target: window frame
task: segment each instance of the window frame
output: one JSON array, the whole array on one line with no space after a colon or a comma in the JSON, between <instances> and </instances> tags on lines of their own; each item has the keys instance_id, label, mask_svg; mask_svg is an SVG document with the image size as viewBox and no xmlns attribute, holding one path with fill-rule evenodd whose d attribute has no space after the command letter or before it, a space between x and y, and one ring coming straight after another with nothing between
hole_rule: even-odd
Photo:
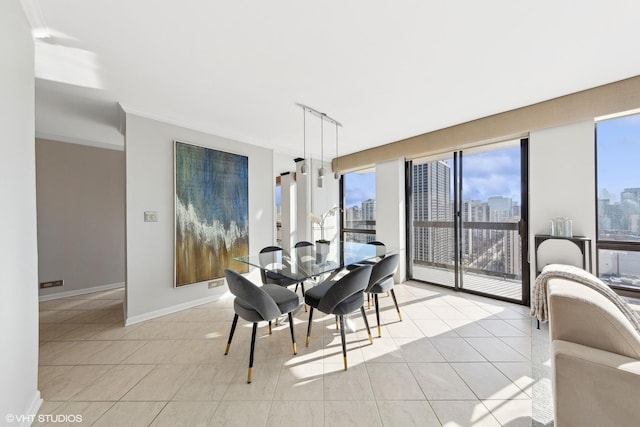
<instances>
[{"instance_id":1,"label":"window frame","mask_svg":"<svg viewBox=\"0 0 640 427\"><path fill-rule=\"evenodd\" d=\"M371 173L375 174L376 172L375 168L368 168L350 172L343 174L340 178L339 191L341 216L340 225L340 237L342 241L347 241L345 236L349 233L370 235L374 236L373 241L377 233L376 220L370 221L374 224L366 224L369 225L373 225L372 229L351 228L347 226L347 217L346 196L345 187L346 183L345 176L351 173ZM377 203L377 196L376 198L376 205Z\"/></svg>"},{"instance_id":2,"label":"window frame","mask_svg":"<svg viewBox=\"0 0 640 427\"><path fill-rule=\"evenodd\" d=\"M605 118L596 118L594 125L594 151L595 191L595 270L596 276L611 288L615 290L619 295L635 298L640 298L640 287L629 286L622 284L613 284L605 280L600 277L600 251L604 250L633 252L637 252L640 256L640 242L620 240L609 240L600 238L600 220L599 185L598 136L598 123L635 115L640 117L640 113L636 111L630 111L632 112L622 113L613 117L609 116Z\"/></svg>"}]
</instances>

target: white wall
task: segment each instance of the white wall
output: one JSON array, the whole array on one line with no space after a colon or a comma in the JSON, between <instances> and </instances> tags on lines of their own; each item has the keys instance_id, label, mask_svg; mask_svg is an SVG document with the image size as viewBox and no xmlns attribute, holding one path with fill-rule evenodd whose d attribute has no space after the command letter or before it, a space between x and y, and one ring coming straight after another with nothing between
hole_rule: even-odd
<instances>
[{"instance_id":1,"label":"white wall","mask_svg":"<svg viewBox=\"0 0 640 427\"><path fill-rule=\"evenodd\" d=\"M310 197L310 206L304 217L300 216L300 221L305 219L311 228L311 237L297 240L307 240L312 242L321 239L321 230L319 225L311 221L308 214L312 213L320 217L334 207L340 205L339 196L339 180L335 180L331 167L330 162L321 163L319 159L311 159L310 165L310 172L308 176L308 190ZM327 216L324 223L324 238L332 242L338 242L340 239L338 228L340 216L337 214ZM322 164L324 166L325 174L322 183L322 187L318 187L318 170ZM337 244L332 247L337 251ZM300 190L300 186L298 196L300 198Z\"/></svg>"},{"instance_id":2,"label":"white wall","mask_svg":"<svg viewBox=\"0 0 640 427\"><path fill-rule=\"evenodd\" d=\"M274 242L274 193L275 177L272 160L273 155L271 150L128 114L126 118L125 152L126 158L126 209L127 271L126 275L127 297L126 315L128 324L165 314L221 297L226 291L226 286L209 289L206 282L174 288L174 202L173 141L177 139L185 142L248 156L249 160L249 252L253 253ZM142 220L144 211L158 211L159 221L146 223Z\"/></svg>"},{"instance_id":3,"label":"white wall","mask_svg":"<svg viewBox=\"0 0 640 427\"><path fill-rule=\"evenodd\" d=\"M2 183L2 208L0 212L0 283L0 336L3 342L0 354L0 414L3 424L9 414L17 416L35 414L41 403L40 394L37 388L38 364L38 287L35 164L34 97L34 46L29 26L18 0L5 0L0 3L0 100L0 129L2 129L0 179Z\"/></svg>"},{"instance_id":4,"label":"white wall","mask_svg":"<svg viewBox=\"0 0 640 427\"><path fill-rule=\"evenodd\" d=\"M64 286L40 289L40 299L50 299L91 292L109 287L123 286L125 271L125 245L124 226L125 204L125 162L123 151L99 148L50 140L36 139L39 282L64 279Z\"/></svg>"},{"instance_id":5,"label":"white wall","mask_svg":"<svg viewBox=\"0 0 640 427\"><path fill-rule=\"evenodd\" d=\"M273 158L274 178L285 172L294 172L296 169L296 164L294 161L294 157L290 156L291 155L275 152L273 152Z\"/></svg>"},{"instance_id":6,"label":"white wall","mask_svg":"<svg viewBox=\"0 0 640 427\"><path fill-rule=\"evenodd\" d=\"M556 217L569 217L573 224L573 235L587 236L592 239L592 245L595 246L596 221L594 121L586 121L554 128L531 132L529 151L529 215L530 249L529 253L532 285L535 275L534 234L549 234L549 220ZM541 265L555 262L568 263L581 266L581 256L577 248L570 243L553 241L544 243L541 247L539 260Z\"/></svg>"},{"instance_id":7,"label":"white wall","mask_svg":"<svg viewBox=\"0 0 640 427\"><path fill-rule=\"evenodd\" d=\"M405 162L403 158L376 165L376 239L384 243L388 250L397 250L400 256L400 261L395 280L399 283L406 281L406 238L405 167Z\"/></svg>"}]
</instances>

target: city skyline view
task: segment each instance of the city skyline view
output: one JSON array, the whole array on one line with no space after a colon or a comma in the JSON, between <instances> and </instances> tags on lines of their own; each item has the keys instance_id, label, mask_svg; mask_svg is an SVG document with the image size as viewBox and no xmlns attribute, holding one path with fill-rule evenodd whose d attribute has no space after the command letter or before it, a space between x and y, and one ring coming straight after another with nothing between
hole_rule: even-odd
<instances>
[{"instance_id":1,"label":"city skyline view","mask_svg":"<svg viewBox=\"0 0 640 427\"><path fill-rule=\"evenodd\" d=\"M491 197L507 197L512 199L514 203L521 204L520 195L520 146L515 146L510 148L495 151L491 151L463 156L463 180L462 184L463 196L465 200L477 200L485 202ZM375 199L375 172L348 174L349 185L345 187L345 208L356 206L369 199ZM450 168L450 173L453 174L453 159L443 160ZM453 175L450 180L453 182Z\"/></svg>"},{"instance_id":2,"label":"city skyline view","mask_svg":"<svg viewBox=\"0 0 640 427\"><path fill-rule=\"evenodd\" d=\"M597 123L597 157L598 217L599 237L608 240L627 240L636 241L640 240L640 177L636 172L637 162L640 157L640 115L633 115L608 120Z\"/></svg>"},{"instance_id":3,"label":"city skyline view","mask_svg":"<svg viewBox=\"0 0 640 427\"><path fill-rule=\"evenodd\" d=\"M627 188L635 188L640 187L640 177L637 172L638 162L640 158L640 114L639 114L602 121L597 123L597 139L598 197L615 196L610 202L619 202L621 193Z\"/></svg>"},{"instance_id":4,"label":"city skyline view","mask_svg":"<svg viewBox=\"0 0 640 427\"><path fill-rule=\"evenodd\" d=\"M640 157L640 114L615 118L597 123L597 162L598 216L598 240L621 242L621 247L612 246L607 249L598 249L598 269L601 279L612 285L622 286L640 287L640 252L631 249L631 244L640 242L640 175L637 168L637 162Z\"/></svg>"}]
</instances>

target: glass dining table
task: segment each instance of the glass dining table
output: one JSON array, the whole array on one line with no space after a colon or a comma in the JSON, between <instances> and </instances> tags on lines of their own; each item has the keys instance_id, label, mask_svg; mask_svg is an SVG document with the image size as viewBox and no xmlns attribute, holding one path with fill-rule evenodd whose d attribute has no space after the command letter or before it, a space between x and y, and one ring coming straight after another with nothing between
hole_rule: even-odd
<instances>
[{"instance_id":1,"label":"glass dining table","mask_svg":"<svg viewBox=\"0 0 640 427\"><path fill-rule=\"evenodd\" d=\"M338 272L344 268L355 264L374 261L390 252L383 246L378 246L366 243L348 242L335 242L327 243L317 243L313 245L293 248L289 251L285 250L278 250L234 258L234 260L268 271L298 282L313 278Z\"/></svg>"}]
</instances>

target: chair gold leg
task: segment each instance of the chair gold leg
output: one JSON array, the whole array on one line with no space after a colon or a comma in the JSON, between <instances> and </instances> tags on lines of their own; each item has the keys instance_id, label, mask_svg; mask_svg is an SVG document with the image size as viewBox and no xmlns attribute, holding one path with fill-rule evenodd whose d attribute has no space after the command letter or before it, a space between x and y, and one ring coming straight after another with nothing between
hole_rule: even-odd
<instances>
[{"instance_id":1,"label":"chair gold leg","mask_svg":"<svg viewBox=\"0 0 640 427\"><path fill-rule=\"evenodd\" d=\"M337 315L336 317L336 330L340 329L339 328Z\"/></svg>"},{"instance_id":2,"label":"chair gold leg","mask_svg":"<svg viewBox=\"0 0 640 427\"><path fill-rule=\"evenodd\" d=\"M255 342L257 331L257 322L254 322L253 324L250 350L249 365L247 381L247 383L251 383L252 377L252 370L254 359Z\"/></svg>"},{"instance_id":3,"label":"chair gold leg","mask_svg":"<svg viewBox=\"0 0 640 427\"><path fill-rule=\"evenodd\" d=\"M363 320L365 324L366 330L367 330L370 343L371 344L373 344L373 340L370 329L369 325L363 305L360 309Z\"/></svg>"},{"instance_id":4,"label":"chair gold leg","mask_svg":"<svg viewBox=\"0 0 640 427\"><path fill-rule=\"evenodd\" d=\"M288 313L288 317L290 328L291 336L293 347L293 354L297 356L297 347L295 339L294 330L294 324L293 317L291 312Z\"/></svg>"},{"instance_id":5,"label":"chair gold leg","mask_svg":"<svg viewBox=\"0 0 640 427\"><path fill-rule=\"evenodd\" d=\"M340 325L340 329L342 345L343 359L344 365L344 369L347 370L347 354L346 345L345 328L344 317L343 315L339 315Z\"/></svg>"},{"instance_id":6,"label":"chair gold leg","mask_svg":"<svg viewBox=\"0 0 640 427\"><path fill-rule=\"evenodd\" d=\"M402 321L403 320L399 308L395 294L395 293L392 288L391 291L391 295L393 299L394 304L396 308L400 321Z\"/></svg>"},{"instance_id":7,"label":"chair gold leg","mask_svg":"<svg viewBox=\"0 0 640 427\"><path fill-rule=\"evenodd\" d=\"M312 324L313 312L313 307L310 308L308 323L306 341L306 347L308 347L310 343L310 337Z\"/></svg>"},{"instance_id":8,"label":"chair gold leg","mask_svg":"<svg viewBox=\"0 0 640 427\"><path fill-rule=\"evenodd\" d=\"M230 347L232 340L237 324L238 318L239 318L238 314L235 314L234 317L231 328L227 344L226 349L224 354L227 355L230 349Z\"/></svg>"},{"instance_id":9,"label":"chair gold leg","mask_svg":"<svg viewBox=\"0 0 640 427\"><path fill-rule=\"evenodd\" d=\"M377 292L374 296L374 300L376 305L376 318L377 322L378 336L381 337L380 315L379 310L379 303L378 296Z\"/></svg>"}]
</instances>

